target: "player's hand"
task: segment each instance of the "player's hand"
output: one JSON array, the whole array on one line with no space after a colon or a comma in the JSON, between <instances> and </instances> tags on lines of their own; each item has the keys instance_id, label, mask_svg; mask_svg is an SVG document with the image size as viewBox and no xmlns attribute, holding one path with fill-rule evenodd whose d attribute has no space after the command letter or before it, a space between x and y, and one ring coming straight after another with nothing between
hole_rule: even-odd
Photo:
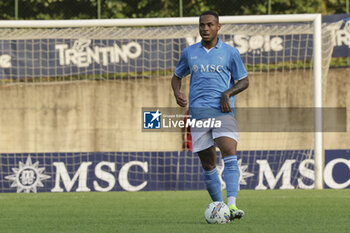
<instances>
[{"instance_id":1,"label":"player's hand","mask_svg":"<svg viewBox=\"0 0 350 233\"><path fill-rule=\"evenodd\" d=\"M223 93L221 97L220 103L221 111L225 113L233 111L232 110L230 104L230 102L229 95L225 93Z\"/></svg>"},{"instance_id":2,"label":"player's hand","mask_svg":"<svg viewBox=\"0 0 350 233\"><path fill-rule=\"evenodd\" d=\"M176 101L178 105L182 107L186 107L188 102L187 103L187 99L185 95L186 94L184 94L180 92L176 94L175 95Z\"/></svg>"}]
</instances>

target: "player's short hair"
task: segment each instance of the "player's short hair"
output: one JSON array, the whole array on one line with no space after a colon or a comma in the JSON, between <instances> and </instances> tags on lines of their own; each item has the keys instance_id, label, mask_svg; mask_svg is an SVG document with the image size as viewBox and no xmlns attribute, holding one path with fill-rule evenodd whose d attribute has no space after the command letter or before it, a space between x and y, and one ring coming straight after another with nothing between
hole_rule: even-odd
<instances>
[{"instance_id":1,"label":"player's short hair","mask_svg":"<svg viewBox=\"0 0 350 233\"><path fill-rule=\"evenodd\" d=\"M211 10L203 12L200 16L199 19L199 21L201 17L205 15L211 15L215 17L218 23L219 21L219 16L217 12Z\"/></svg>"}]
</instances>

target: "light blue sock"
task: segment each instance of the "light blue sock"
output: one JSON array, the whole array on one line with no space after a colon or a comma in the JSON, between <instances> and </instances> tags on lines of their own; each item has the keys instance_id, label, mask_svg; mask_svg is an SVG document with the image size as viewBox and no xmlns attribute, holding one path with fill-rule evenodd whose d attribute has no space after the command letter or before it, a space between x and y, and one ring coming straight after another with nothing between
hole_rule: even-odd
<instances>
[{"instance_id":1,"label":"light blue sock","mask_svg":"<svg viewBox=\"0 0 350 233\"><path fill-rule=\"evenodd\" d=\"M236 198L239 187L239 169L236 155L231 155L224 158L223 157L224 162L224 165L223 178L226 184L227 194L228 200L230 196Z\"/></svg>"},{"instance_id":2,"label":"light blue sock","mask_svg":"<svg viewBox=\"0 0 350 233\"><path fill-rule=\"evenodd\" d=\"M208 171L203 169L203 173L204 181L206 185L208 191L213 201L223 201L223 196L222 196L220 179L219 178L216 167L213 169Z\"/></svg>"}]
</instances>

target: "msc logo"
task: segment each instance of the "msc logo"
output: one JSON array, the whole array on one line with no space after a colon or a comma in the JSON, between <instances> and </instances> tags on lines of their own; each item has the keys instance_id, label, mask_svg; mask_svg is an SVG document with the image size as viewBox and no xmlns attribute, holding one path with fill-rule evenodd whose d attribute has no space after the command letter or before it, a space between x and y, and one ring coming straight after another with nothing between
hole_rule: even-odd
<instances>
[{"instance_id":1,"label":"msc logo","mask_svg":"<svg viewBox=\"0 0 350 233\"><path fill-rule=\"evenodd\" d=\"M195 72L199 72L203 73L208 72L214 72L221 73L223 70L223 65L219 65L211 64L204 65L202 64L199 66L195 64L192 67L192 71Z\"/></svg>"},{"instance_id":2,"label":"msc logo","mask_svg":"<svg viewBox=\"0 0 350 233\"><path fill-rule=\"evenodd\" d=\"M13 174L5 177L5 179L12 181L11 187L17 187L17 192L23 192L27 193L32 192L36 193L37 191L37 187L44 187L42 181L50 178L50 176L43 174L45 168L39 168L39 163L38 161L33 164L30 156L28 156L28 157L25 164L24 163L20 161L19 164L19 168L12 168Z\"/></svg>"},{"instance_id":3,"label":"msc logo","mask_svg":"<svg viewBox=\"0 0 350 233\"><path fill-rule=\"evenodd\" d=\"M155 113L155 111L144 111L143 114L143 128L146 129L160 129L161 127L161 111L160 113L158 109Z\"/></svg>"}]
</instances>

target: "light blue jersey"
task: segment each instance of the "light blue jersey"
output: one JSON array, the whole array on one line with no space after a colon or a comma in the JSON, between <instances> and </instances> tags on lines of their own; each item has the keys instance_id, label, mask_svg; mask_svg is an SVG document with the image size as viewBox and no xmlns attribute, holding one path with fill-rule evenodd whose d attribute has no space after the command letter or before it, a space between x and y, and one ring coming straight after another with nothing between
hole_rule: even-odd
<instances>
[{"instance_id":1,"label":"light blue jersey","mask_svg":"<svg viewBox=\"0 0 350 233\"><path fill-rule=\"evenodd\" d=\"M201 42L195 44L188 47L183 50L180 60L177 65L175 71L175 75L182 78L191 73L189 100L190 113L192 117L200 119L203 118L215 117L217 115L226 114L221 112L220 105L220 100L223 92L232 87L236 81L247 77L247 72L237 49L225 43L219 38L216 46L209 50L204 47ZM230 99L232 111L234 115L234 108L235 96L231 96Z\"/></svg>"}]
</instances>

